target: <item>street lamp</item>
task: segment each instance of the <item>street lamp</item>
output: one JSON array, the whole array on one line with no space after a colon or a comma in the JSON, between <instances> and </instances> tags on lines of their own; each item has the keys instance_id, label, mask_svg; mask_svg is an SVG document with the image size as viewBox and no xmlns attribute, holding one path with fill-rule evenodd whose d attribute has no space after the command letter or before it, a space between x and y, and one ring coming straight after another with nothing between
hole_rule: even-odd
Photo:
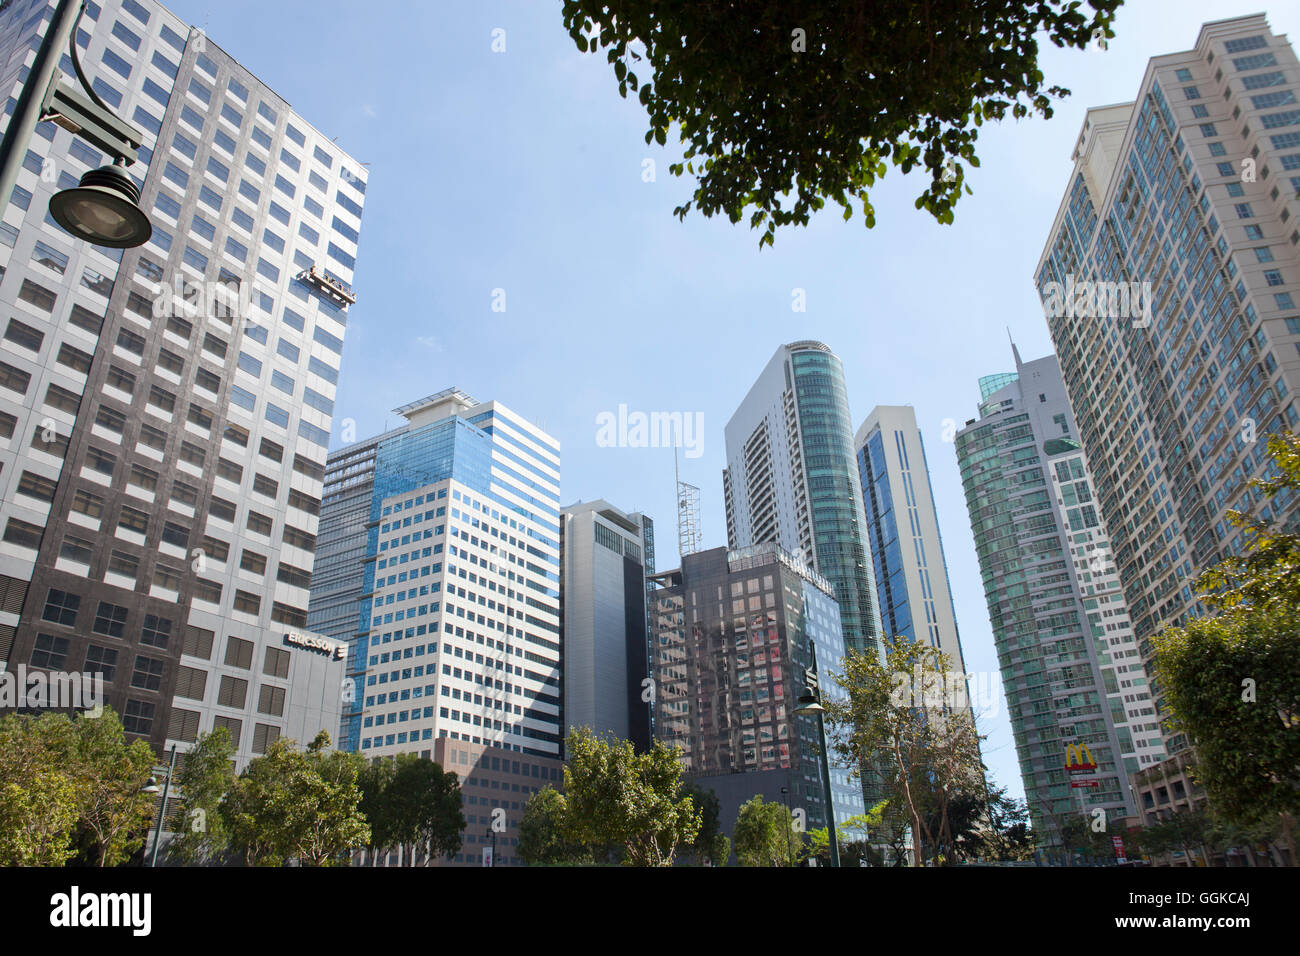
<instances>
[{"instance_id":1,"label":"street lamp","mask_svg":"<svg viewBox=\"0 0 1300 956\"><path fill-rule=\"evenodd\" d=\"M150 857L150 867L156 867L162 827L166 809L166 804L174 772L176 759L177 747L173 744L170 751L169 765L164 773L164 783L161 789L162 798L159 808L154 833L153 844ZM157 772L155 771L142 789L143 793L155 795L160 792L157 780Z\"/></svg>"},{"instance_id":2,"label":"street lamp","mask_svg":"<svg viewBox=\"0 0 1300 956\"><path fill-rule=\"evenodd\" d=\"M85 0L59 0L53 19L47 29L0 145L0 215L4 212L15 185L33 133L39 122L50 120L112 155L114 164L84 174L78 186L58 192L50 198L49 210L56 222L78 238L112 248L131 248L145 243L153 231L146 214L138 207L139 191L124 169L135 161L143 137L135 127L119 118L93 90L82 71L76 46L76 27L85 11ZM59 51L66 39L73 67L85 94L60 85L61 72L57 67Z\"/></svg>"},{"instance_id":3,"label":"street lamp","mask_svg":"<svg viewBox=\"0 0 1300 956\"><path fill-rule=\"evenodd\" d=\"M137 204L139 192L135 184L125 172L125 163L119 158L114 164L90 171L83 175L77 187L63 190L52 196L49 202L49 211L58 224L75 236L97 245L115 248L130 248L143 244L152 235L152 227L147 217Z\"/></svg>"},{"instance_id":4,"label":"street lamp","mask_svg":"<svg viewBox=\"0 0 1300 956\"><path fill-rule=\"evenodd\" d=\"M803 692L798 699L793 714L807 716L816 715L818 738L820 749L820 765L823 782L831 866L840 867L838 842L835 819L823 716L825 709L820 702L820 695L815 644L810 641L811 666L805 673L806 684Z\"/></svg>"}]
</instances>

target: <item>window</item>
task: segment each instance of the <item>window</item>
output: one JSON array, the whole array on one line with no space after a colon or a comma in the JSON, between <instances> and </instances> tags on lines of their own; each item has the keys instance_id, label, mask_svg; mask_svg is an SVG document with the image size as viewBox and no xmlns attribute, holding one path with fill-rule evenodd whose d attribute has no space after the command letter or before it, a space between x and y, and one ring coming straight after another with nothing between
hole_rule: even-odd
<instances>
[{"instance_id":1,"label":"window","mask_svg":"<svg viewBox=\"0 0 1300 956\"><path fill-rule=\"evenodd\" d=\"M251 669L253 656L254 644L249 641L235 637L230 637L228 641L224 661L225 665L247 670Z\"/></svg>"},{"instance_id":2,"label":"window","mask_svg":"<svg viewBox=\"0 0 1300 956\"><path fill-rule=\"evenodd\" d=\"M33 352L39 352L44 337L42 332L14 318L9 323L4 334L5 339Z\"/></svg>"},{"instance_id":3,"label":"window","mask_svg":"<svg viewBox=\"0 0 1300 956\"><path fill-rule=\"evenodd\" d=\"M60 275L65 274L69 261L68 256L43 242L37 241L34 246L31 260L56 272Z\"/></svg>"},{"instance_id":4,"label":"window","mask_svg":"<svg viewBox=\"0 0 1300 956\"><path fill-rule=\"evenodd\" d=\"M103 498L88 491L78 489L75 493L71 506L71 510L95 519L100 519L102 512Z\"/></svg>"},{"instance_id":5,"label":"window","mask_svg":"<svg viewBox=\"0 0 1300 956\"><path fill-rule=\"evenodd\" d=\"M125 414L107 405L101 405L96 412L94 423L120 435L125 431L126 418Z\"/></svg>"},{"instance_id":6,"label":"window","mask_svg":"<svg viewBox=\"0 0 1300 956\"><path fill-rule=\"evenodd\" d=\"M241 554L240 568L244 570L257 574L264 574L267 566L267 557L246 549Z\"/></svg>"},{"instance_id":7,"label":"window","mask_svg":"<svg viewBox=\"0 0 1300 956\"><path fill-rule=\"evenodd\" d=\"M53 670L61 670L65 669L69 644L69 639L41 633L36 638L30 661L32 666Z\"/></svg>"},{"instance_id":8,"label":"window","mask_svg":"<svg viewBox=\"0 0 1300 956\"><path fill-rule=\"evenodd\" d=\"M98 606L92 628L94 633L117 638L124 637L125 623L127 616L127 608L115 605L105 601L101 601Z\"/></svg>"},{"instance_id":9,"label":"window","mask_svg":"<svg viewBox=\"0 0 1300 956\"><path fill-rule=\"evenodd\" d=\"M162 679L165 666L165 660L152 658L142 655L136 655L131 681L131 686L135 688L156 691L161 689Z\"/></svg>"},{"instance_id":10,"label":"window","mask_svg":"<svg viewBox=\"0 0 1300 956\"><path fill-rule=\"evenodd\" d=\"M128 699L122 721L124 729L127 733L146 736L150 733L156 710L155 704L136 700Z\"/></svg>"},{"instance_id":11,"label":"window","mask_svg":"<svg viewBox=\"0 0 1300 956\"><path fill-rule=\"evenodd\" d=\"M43 528L15 518L10 518L6 526L3 538L5 542L31 549L39 549Z\"/></svg>"},{"instance_id":12,"label":"window","mask_svg":"<svg viewBox=\"0 0 1300 956\"><path fill-rule=\"evenodd\" d=\"M161 541L178 548L187 549L189 541L190 529L171 521L164 521L161 533Z\"/></svg>"},{"instance_id":13,"label":"window","mask_svg":"<svg viewBox=\"0 0 1300 956\"><path fill-rule=\"evenodd\" d=\"M131 72L131 67L129 63L110 49L106 48L103 52L101 59L103 63L120 76L125 79L129 79Z\"/></svg>"},{"instance_id":14,"label":"window","mask_svg":"<svg viewBox=\"0 0 1300 956\"><path fill-rule=\"evenodd\" d=\"M154 493L157 488L159 477L158 473L139 464L132 464L129 479L129 483L137 486L149 493Z\"/></svg>"},{"instance_id":15,"label":"window","mask_svg":"<svg viewBox=\"0 0 1300 956\"><path fill-rule=\"evenodd\" d=\"M60 557L82 564L89 565L92 559L95 546L93 542L74 535L66 535L61 543L60 552Z\"/></svg>"},{"instance_id":16,"label":"window","mask_svg":"<svg viewBox=\"0 0 1300 956\"><path fill-rule=\"evenodd\" d=\"M273 528L273 520L266 516L256 512L250 511L247 518L246 525L247 529L256 533L266 536L270 536Z\"/></svg>"},{"instance_id":17,"label":"window","mask_svg":"<svg viewBox=\"0 0 1300 956\"><path fill-rule=\"evenodd\" d=\"M24 279L19 291L19 298L41 310L47 312L52 311L57 295L52 291L30 280Z\"/></svg>"},{"instance_id":18,"label":"window","mask_svg":"<svg viewBox=\"0 0 1300 956\"><path fill-rule=\"evenodd\" d=\"M237 589L234 596L233 610L256 616L260 611L260 596L249 592Z\"/></svg>"},{"instance_id":19,"label":"window","mask_svg":"<svg viewBox=\"0 0 1300 956\"><path fill-rule=\"evenodd\" d=\"M263 674L279 678L287 678L289 674L290 652L284 648L266 647L265 652Z\"/></svg>"},{"instance_id":20,"label":"window","mask_svg":"<svg viewBox=\"0 0 1300 956\"><path fill-rule=\"evenodd\" d=\"M117 457L93 446L89 446L86 455L86 467L99 473L111 476L114 471Z\"/></svg>"},{"instance_id":21,"label":"window","mask_svg":"<svg viewBox=\"0 0 1300 956\"><path fill-rule=\"evenodd\" d=\"M81 600L79 596L59 589L50 588L47 594L47 598L42 616L43 620L69 627L74 627Z\"/></svg>"},{"instance_id":22,"label":"window","mask_svg":"<svg viewBox=\"0 0 1300 956\"><path fill-rule=\"evenodd\" d=\"M87 647L85 661L83 668L85 672L101 675L106 684L111 684L115 678L118 655L118 650L92 644Z\"/></svg>"},{"instance_id":23,"label":"window","mask_svg":"<svg viewBox=\"0 0 1300 956\"><path fill-rule=\"evenodd\" d=\"M259 454L262 456L277 462L283 462L284 448L277 443L266 438L263 438L259 447Z\"/></svg>"},{"instance_id":24,"label":"window","mask_svg":"<svg viewBox=\"0 0 1300 956\"><path fill-rule=\"evenodd\" d=\"M119 514L118 527L136 533L143 535L147 533L148 525L148 514L128 506L123 506Z\"/></svg>"},{"instance_id":25,"label":"window","mask_svg":"<svg viewBox=\"0 0 1300 956\"><path fill-rule=\"evenodd\" d=\"M259 713L274 716L282 716L284 711L285 695L285 688L263 684L260 689L257 709Z\"/></svg>"},{"instance_id":26,"label":"window","mask_svg":"<svg viewBox=\"0 0 1300 956\"><path fill-rule=\"evenodd\" d=\"M174 412L175 400L175 395L159 386L155 385L151 387L148 402L169 413Z\"/></svg>"}]
</instances>

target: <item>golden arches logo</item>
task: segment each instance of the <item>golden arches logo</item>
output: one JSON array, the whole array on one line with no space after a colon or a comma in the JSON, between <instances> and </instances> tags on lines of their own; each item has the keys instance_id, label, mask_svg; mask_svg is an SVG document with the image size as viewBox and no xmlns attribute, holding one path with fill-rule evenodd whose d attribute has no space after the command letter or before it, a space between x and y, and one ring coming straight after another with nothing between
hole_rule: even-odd
<instances>
[{"instance_id":1,"label":"golden arches logo","mask_svg":"<svg viewBox=\"0 0 1300 956\"><path fill-rule=\"evenodd\" d=\"M1085 743L1067 745L1065 753L1066 757L1065 769L1072 772L1081 771L1091 771L1096 769L1097 765L1090 750Z\"/></svg>"}]
</instances>

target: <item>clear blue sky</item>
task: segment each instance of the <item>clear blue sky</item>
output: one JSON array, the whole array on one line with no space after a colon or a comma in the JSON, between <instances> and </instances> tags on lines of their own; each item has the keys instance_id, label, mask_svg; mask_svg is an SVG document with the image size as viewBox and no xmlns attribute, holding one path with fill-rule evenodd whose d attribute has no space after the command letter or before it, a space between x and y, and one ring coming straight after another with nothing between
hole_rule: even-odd
<instances>
[{"instance_id":1,"label":"clear blue sky","mask_svg":"<svg viewBox=\"0 0 1300 956\"><path fill-rule=\"evenodd\" d=\"M169 7L210 36L369 169L370 175L335 422L335 448L348 418L362 438L398 423L390 409L453 384L482 400L498 399L545 427L562 442L563 503L600 497L656 518L660 569L676 566L673 454L669 450L598 448L595 416L618 408L703 413L703 455L683 463L683 478L702 487L704 546L726 544L721 489L723 426L779 343L808 338L825 341L844 361L855 428L875 404L913 404L924 434L966 661L971 671L997 671L997 661L953 447L942 440L943 420L975 417L978 376L1011 369L1008 326L1026 360L1053 350L1030 279L1070 171L1069 156L1087 107L1132 100L1149 57L1193 47L1201 22L1265 11L1274 31L1300 35L1300 5L1237 0L1132 0L1121 9L1108 51L1064 52L1045 42L1041 62L1048 81L1072 90L1052 117L984 127L978 149L983 166L966 174L975 194L962 198L954 226L941 226L911 206L922 182L892 171L873 195L879 225L871 231L829 209L808 228L778 234L775 247L759 251L755 231L693 214L682 224L670 213L690 192L689 182L666 173L674 151L644 145L645 115L636 102L619 99L609 64L578 52L562 27L559 2L488 0L469 2L170 0ZM985 758L997 781L1023 794L1004 701L984 720ZM807 312L791 311L794 288L806 290ZM643 182L643 159L656 160L657 181ZM505 53L491 52L495 28L505 29ZM496 288L506 290L506 312L490 309Z\"/></svg>"}]
</instances>

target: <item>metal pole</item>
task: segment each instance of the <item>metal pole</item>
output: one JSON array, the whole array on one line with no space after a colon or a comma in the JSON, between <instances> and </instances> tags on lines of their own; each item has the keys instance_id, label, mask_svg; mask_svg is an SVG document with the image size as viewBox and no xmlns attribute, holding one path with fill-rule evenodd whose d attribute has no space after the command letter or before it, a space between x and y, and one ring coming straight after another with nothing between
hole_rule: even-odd
<instances>
[{"instance_id":1,"label":"metal pole","mask_svg":"<svg viewBox=\"0 0 1300 956\"><path fill-rule=\"evenodd\" d=\"M177 749L174 743L170 751L170 759L162 793L162 800L159 810L155 829L150 866L156 868L162 827L170 785L174 771Z\"/></svg>"},{"instance_id":2,"label":"metal pole","mask_svg":"<svg viewBox=\"0 0 1300 956\"><path fill-rule=\"evenodd\" d=\"M77 0L59 0L52 20L45 34L0 145L0 217L4 214L28 149L31 137L40 119L41 108L56 71L62 49L66 46L81 5Z\"/></svg>"},{"instance_id":3,"label":"metal pole","mask_svg":"<svg viewBox=\"0 0 1300 956\"><path fill-rule=\"evenodd\" d=\"M787 827L789 826L791 815L789 800L789 787L782 787L781 791L787 815ZM787 831L787 837L786 841L788 853L787 854L789 867L794 867L794 862L793 847Z\"/></svg>"},{"instance_id":4,"label":"metal pole","mask_svg":"<svg viewBox=\"0 0 1300 956\"><path fill-rule=\"evenodd\" d=\"M817 721L820 744L820 761L824 787L827 824L831 867L839 868L840 860L833 801L831 781L827 751L827 739L825 734L823 712L818 710ZM823 696L818 672L815 643L810 640L809 645L811 653L812 673L818 677L817 688L818 704Z\"/></svg>"}]
</instances>

